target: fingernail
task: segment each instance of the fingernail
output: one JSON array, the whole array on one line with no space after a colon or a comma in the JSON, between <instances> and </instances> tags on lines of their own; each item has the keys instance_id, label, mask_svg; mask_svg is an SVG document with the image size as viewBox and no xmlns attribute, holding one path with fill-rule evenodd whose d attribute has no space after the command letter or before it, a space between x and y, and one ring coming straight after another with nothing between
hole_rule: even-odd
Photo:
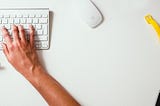
<instances>
[{"instance_id":1,"label":"fingernail","mask_svg":"<svg viewBox=\"0 0 160 106\"><path fill-rule=\"evenodd\" d=\"M17 26L13 24L12 27L16 27Z\"/></svg>"},{"instance_id":2,"label":"fingernail","mask_svg":"<svg viewBox=\"0 0 160 106\"><path fill-rule=\"evenodd\" d=\"M33 29L33 25L30 24L29 27Z\"/></svg>"}]
</instances>

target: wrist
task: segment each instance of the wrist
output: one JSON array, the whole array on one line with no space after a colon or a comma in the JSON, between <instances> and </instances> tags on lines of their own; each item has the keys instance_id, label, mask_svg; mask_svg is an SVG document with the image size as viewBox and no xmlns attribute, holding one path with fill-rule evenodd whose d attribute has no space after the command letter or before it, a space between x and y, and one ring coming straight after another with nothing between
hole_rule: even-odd
<instances>
[{"instance_id":1,"label":"wrist","mask_svg":"<svg viewBox=\"0 0 160 106\"><path fill-rule=\"evenodd\" d=\"M46 73L44 69L41 65L37 65L37 66L32 67L34 68L30 68L32 69L28 71L30 71L29 74L22 75L28 80L28 81L35 85L35 84L38 85L39 85L39 81L40 81L39 77L43 74Z\"/></svg>"}]
</instances>

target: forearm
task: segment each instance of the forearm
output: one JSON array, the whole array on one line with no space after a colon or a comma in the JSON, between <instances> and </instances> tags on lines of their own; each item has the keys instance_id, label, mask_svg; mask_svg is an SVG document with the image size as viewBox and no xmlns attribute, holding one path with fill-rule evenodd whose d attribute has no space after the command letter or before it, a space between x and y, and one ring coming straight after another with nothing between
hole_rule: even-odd
<instances>
[{"instance_id":1,"label":"forearm","mask_svg":"<svg viewBox=\"0 0 160 106\"><path fill-rule=\"evenodd\" d=\"M78 103L59 83L45 71L44 70L41 66L37 66L39 67L36 67L33 71L31 76L26 77L26 79L30 81L33 86L35 87L48 103L51 106L80 106L80 104L78 104Z\"/></svg>"}]
</instances>

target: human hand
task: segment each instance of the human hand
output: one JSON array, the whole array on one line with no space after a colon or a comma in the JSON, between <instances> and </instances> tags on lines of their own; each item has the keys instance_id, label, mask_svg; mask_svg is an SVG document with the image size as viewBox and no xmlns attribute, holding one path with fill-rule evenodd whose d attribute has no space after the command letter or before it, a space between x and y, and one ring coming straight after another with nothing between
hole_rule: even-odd
<instances>
[{"instance_id":1,"label":"human hand","mask_svg":"<svg viewBox=\"0 0 160 106\"><path fill-rule=\"evenodd\" d=\"M33 26L30 25L29 28L29 40L26 39L25 31L21 25L17 26L13 25L12 27L12 31L13 41L11 38L9 33L6 28L3 27L2 30L3 38L5 39L5 43L2 43L3 51L8 60L13 66L13 67L23 75L26 77L32 75L35 67L40 66L40 62L39 62L38 58L34 45L34 30Z\"/></svg>"}]
</instances>

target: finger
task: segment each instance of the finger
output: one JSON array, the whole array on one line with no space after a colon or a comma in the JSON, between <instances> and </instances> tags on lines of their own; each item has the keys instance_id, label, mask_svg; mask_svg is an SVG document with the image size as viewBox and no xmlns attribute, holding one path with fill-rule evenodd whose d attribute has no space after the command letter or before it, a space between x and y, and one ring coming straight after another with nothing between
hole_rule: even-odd
<instances>
[{"instance_id":1,"label":"finger","mask_svg":"<svg viewBox=\"0 0 160 106\"><path fill-rule=\"evenodd\" d=\"M2 43L3 52L6 56L7 58L9 53L9 52L6 44Z\"/></svg>"},{"instance_id":2,"label":"finger","mask_svg":"<svg viewBox=\"0 0 160 106\"><path fill-rule=\"evenodd\" d=\"M12 31L13 41L18 42L19 42L19 34L17 26L13 25L12 27Z\"/></svg>"},{"instance_id":3,"label":"finger","mask_svg":"<svg viewBox=\"0 0 160 106\"><path fill-rule=\"evenodd\" d=\"M12 41L8 31L5 27L1 27L3 28L1 29L3 37L7 45L11 45Z\"/></svg>"},{"instance_id":4,"label":"finger","mask_svg":"<svg viewBox=\"0 0 160 106\"><path fill-rule=\"evenodd\" d=\"M25 31L22 25L19 25L18 28L19 33L19 37L23 43L26 43L25 32Z\"/></svg>"},{"instance_id":5,"label":"finger","mask_svg":"<svg viewBox=\"0 0 160 106\"><path fill-rule=\"evenodd\" d=\"M29 29L30 34L29 39L31 46L32 47L34 47L34 35L35 31L32 25L31 26L30 24Z\"/></svg>"}]
</instances>

